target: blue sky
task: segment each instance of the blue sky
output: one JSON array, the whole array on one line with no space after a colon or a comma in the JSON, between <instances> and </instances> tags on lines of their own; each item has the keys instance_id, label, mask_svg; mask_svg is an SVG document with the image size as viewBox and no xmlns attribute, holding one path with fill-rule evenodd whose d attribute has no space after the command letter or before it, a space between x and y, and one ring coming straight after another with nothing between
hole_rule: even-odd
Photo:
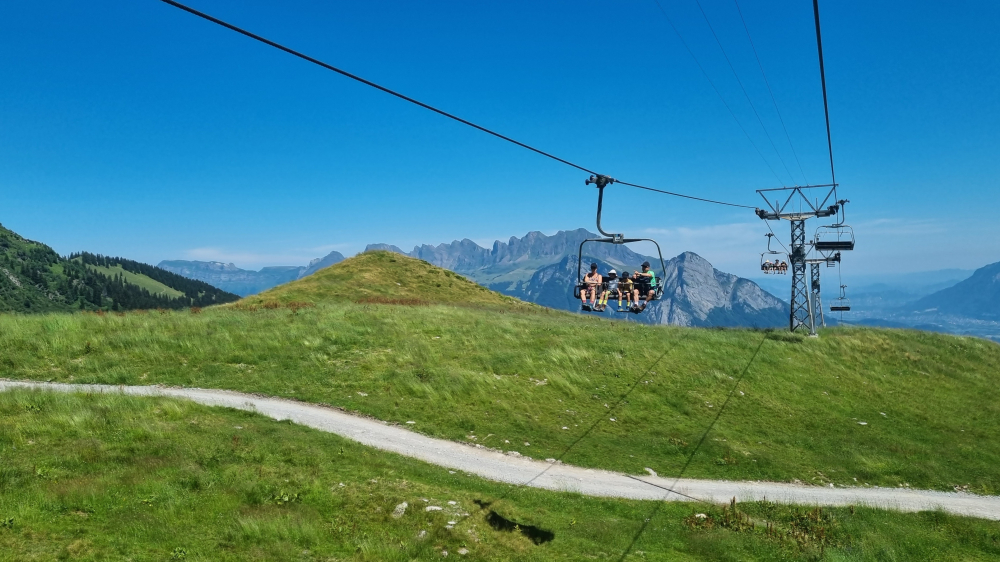
<instances>
[{"instance_id":1,"label":"blue sky","mask_svg":"<svg viewBox=\"0 0 1000 562\"><path fill-rule=\"evenodd\" d=\"M84 3L35 0L0 3L0 223L63 253L84 249L157 263L160 259L213 259L248 267L301 263L335 249L350 255L372 241L411 246L469 237L483 244L536 229L545 232L592 226L596 191L583 185L584 174L459 125L152 0L108 0ZM626 181L752 205L759 204L755 189L802 181L732 0L700 0L791 174L772 149L693 0L659 0L766 159L765 165L652 1L348 2L190 0L195 7L491 128ZM1000 4L993 2L875 2L821 1L834 148L841 194L851 200L848 217L858 234L858 250L844 264L845 274L975 267L1000 260L994 210L1000 206L1000 33ZM743 0L740 4L804 172L813 183L829 180L811 5L807 0ZM609 229L657 237L669 255L692 249L731 273L754 274L767 228L750 212L615 187L604 217ZM787 240L787 223L773 226Z\"/></svg>"}]
</instances>

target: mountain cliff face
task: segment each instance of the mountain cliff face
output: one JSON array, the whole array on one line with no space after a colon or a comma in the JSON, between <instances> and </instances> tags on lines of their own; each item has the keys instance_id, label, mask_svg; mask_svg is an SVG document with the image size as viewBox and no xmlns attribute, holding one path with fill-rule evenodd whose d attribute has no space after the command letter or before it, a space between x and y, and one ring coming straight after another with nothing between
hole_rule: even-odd
<instances>
[{"instance_id":1,"label":"mountain cliff face","mask_svg":"<svg viewBox=\"0 0 1000 562\"><path fill-rule=\"evenodd\" d=\"M491 248L483 248L468 238L446 244L416 246L408 253L395 246L382 243L368 245L364 251L390 251L420 259L463 275L493 290L527 301L562 310L580 311L580 303L572 295L577 278L577 254L582 240L599 237L585 229L558 232L551 236L535 231L520 238L512 236L507 242L495 241ZM666 262L663 299L650 305L642 314L620 316L641 322L687 326L782 326L787 324L787 305L752 282L717 270L705 259L688 251ZM258 272L242 270L232 265L212 262L162 262L160 266L183 275L203 280L241 295L251 294L305 276L320 268L341 260L343 256L331 254L322 260L314 260L309 267L285 267L265 268ZM659 258L642 255L623 245L589 243L584 246L584 267L595 261L603 273L613 268L621 272L638 270L643 261L650 261L656 271L660 270Z\"/></svg>"},{"instance_id":2,"label":"mountain cliff face","mask_svg":"<svg viewBox=\"0 0 1000 562\"><path fill-rule=\"evenodd\" d=\"M364 253L375 251L387 251L407 255L403 250L394 245L379 243L375 244L370 244L365 247Z\"/></svg>"},{"instance_id":3,"label":"mountain cliff face","mask_svg":"<svg viewBox=\"0 0 1000 562\"><path fill-rule=\"evenodd\" d=\"M412 252L406 253L397 247L384 244L371 244L365 250L376 249L393 251L421 259L433 264L462 274L494 290L503 292L511 290L519 282L528 281L540 268L556 263L566 256L576 256L581 242L585 239L599 237L585 229L567 230L549 236L537 231L528 232L523 238L512 237L506 242L496 241L490 249L484 248L467 239L437 246L425 245L415 247ZM589 243L584 248L587 255L618 268L626 267L637 268L645 259L654 262L659 260L640 255L623 245Z\"/></svg>"},{"instance_id":4,"label":"mountain cliff face","mask_svg":"<svg viewBox=\"0 0 1000 562\"><path fill-rule=\"evenodd\" d=\"M605 316L616 316L652 324L666 324L682 326L749 326L764 327L781 326L787 323L787 305L752 282L717 270L706 260L689 251L667 261L662 300L651 303L642 314L632 315L627 313L605 312ZM518 283L504 293L532 302L554 308L576 311L580 309L580 302L572 297L572 288L578 277L576 256L566 256L557 263L541 268L527 281ZM592 262L598 263L600 272L606 272L614 266L601 259L587 256L584 261L584 269Z\"/></svg>"},{"instance_id":5,"label":"mountain cliff face","mask_svg":"<svg viewBox=\"0 0 1000 562\"><path fill-rule=\"evenodd\" d=\"M178 260L169 260L161 261L158 267L185 277L202 281L240 296L255 294L275 286L295 280L345 259L341 253L334 251L324 257L312 260L308 266L284 266L266 267L258 271L240 269L231 263Z\"/></svg>"},{"instance_id":6,"label":"mountain cliff face","mask_svg":"<svg viewBox=\"0 0 1000 562\"><path fill-rule=\"evenodd\" d=\"M691 252L686 252L668 261L666 268L663 297L652 310L648 309L651 323L687 326L746 326L769 327L786 325L788 320L787 305L751 281L715 269L707 260Z\"/></svg>"},{"instance_id":7,"label":"mountain cliff face","mask_svg":"<svg viewBox=\"0 0 1000 562\"><path fill-rule=\"evenodd\" d=\"M971 277L951 287L938 291L920 299L905 308L917 313L931 313L939 315L952 315L981 320L1000 321L1000 261L983 267L975 271Z\"/></svg>"},{"instance_id":8,"label":"mountain cliff face","mask_svg":"<svg viewBox=\"0 0 1000 562\"><path fill-rule=\"evenodd\" d=\"M299 274L299 278L301 278L312 274L319 270L343 261L346 258L339 252L333 251L323 258L318 258L311 260L306 268Z\"/></svg>"}]
</instances>

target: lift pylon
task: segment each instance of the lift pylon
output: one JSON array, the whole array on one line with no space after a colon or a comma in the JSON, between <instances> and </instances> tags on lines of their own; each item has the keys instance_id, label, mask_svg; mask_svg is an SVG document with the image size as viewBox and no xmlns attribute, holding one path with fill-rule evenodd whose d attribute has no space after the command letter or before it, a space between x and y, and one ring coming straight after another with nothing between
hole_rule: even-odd
<instances>
[{"instance_id":1,"label":"lift pylon","mask_svg":"<svg viewBox=\"0 0 1000 562\"><path fill-rule=\"evenodd\" d=\"M807 243L805 231L807 219L837 216L845 201L836 201L836 184L824 184L757 190L766 203L766 208L759 208L754 211L761 220L789 220L791 229L791 239L789 259L791 272L791 293L789 327L792 332L804 327L809 329L810 335L815 335L816 324L815 320L816 314L822 314L820 291L818 264L811 269L811 282L807 286L806 277L806 265L809 261L807 257L811 248ZM822 200L812 200L809 195L822 188L829 188ZM779 195L778 199L771 201L772 195ZM825 257L817 262L826 262L829 258Z\"/></svg>"}]
</instances>

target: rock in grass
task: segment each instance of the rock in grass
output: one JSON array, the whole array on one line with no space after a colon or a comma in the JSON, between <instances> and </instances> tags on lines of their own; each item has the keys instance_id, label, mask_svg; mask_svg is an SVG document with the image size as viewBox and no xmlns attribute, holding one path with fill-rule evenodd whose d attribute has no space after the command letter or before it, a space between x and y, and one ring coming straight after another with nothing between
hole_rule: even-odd
<instances>
[{"instance_id":1,"label":"rock in grass","mask_svg":"<svg viewBox=\"0 0 1000 562\"><path fill-rule=\"evenodd\" d=\"M403 516L408 506L408 503L404 501L396 506L392 513L392 517L397 519Z\"/></svg>"}]
</instances>

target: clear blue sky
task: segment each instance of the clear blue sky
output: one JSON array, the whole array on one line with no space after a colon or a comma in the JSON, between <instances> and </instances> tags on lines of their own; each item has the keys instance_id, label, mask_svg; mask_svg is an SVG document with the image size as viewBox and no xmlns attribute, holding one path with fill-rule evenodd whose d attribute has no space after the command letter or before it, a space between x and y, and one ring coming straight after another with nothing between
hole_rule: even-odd
<instances>
[{"instance_id":1,"label":"clear blue sky","mask_svg":"<svg viewBox=\"0 0 1000 562\"><path fill-rule=\"evenodd\" d=\"M0 223L65 253L84 249L157 263L161 259L216 259L247 267L301 263L335 248L349 255L372 241L407 247L468 237L483 244L527 232L592 227L596 190L583 186L584 174L499 141L152 0L35 1L0 3ZM756 206L755 190L780 184L745 137L652 1L348 2L190 0L192 6L499 131L627 181ZM1000 204L1000 2L952 2L822 0L821 5L837 172L860 241L844 272L970 268L1000 260L995 214ZM740 4L806 176L811 183L829 181L811 6L809 0L743 0ZM669 255L692 249L732 273L753 274L767 228L749 211L696 203L619 187L605 214L607 227L633 235L655 233ZM694 0L659 0L783 183L802 180L765 88L732 0L700 0L793 177L785 172L728 68Z\"/></svg>"}]
</instances>

